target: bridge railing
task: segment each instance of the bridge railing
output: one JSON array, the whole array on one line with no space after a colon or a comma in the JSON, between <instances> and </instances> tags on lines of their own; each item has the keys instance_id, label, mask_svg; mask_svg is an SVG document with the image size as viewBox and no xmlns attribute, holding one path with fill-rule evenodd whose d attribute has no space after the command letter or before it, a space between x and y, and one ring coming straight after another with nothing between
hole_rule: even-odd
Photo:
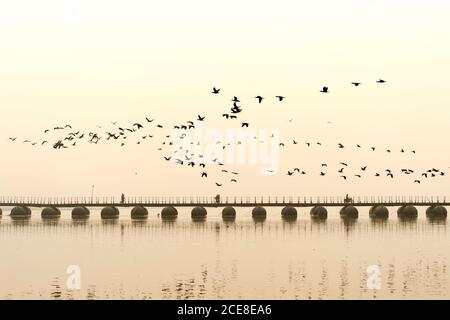
<instances>
[{"instance_id":1,"label":"bridge railing","mask_svg":"<svg viewBox=\"0 0 450 320\"><path fill-rule=\"evenodd\" d=\"M21 204L36 205L104 205L121 204L117 197L111 196L84 196L66 197L18 196L0 196L0 204L5 206ZM221 204L237 205L242 204L250 205L251 204L309 204L322 205L331 204L344 204L346 199L342 196L242 196L223 196L220 201ZM216 203L214 196L132 196L126 198L124 204L177 205L196 205L207 204L212 205ZM353 204L403 204L407 203L416 204L436 204L447 203L446 196L397 196L388 195L384 196L351 196Z\"/></svg>"}]
</instances>

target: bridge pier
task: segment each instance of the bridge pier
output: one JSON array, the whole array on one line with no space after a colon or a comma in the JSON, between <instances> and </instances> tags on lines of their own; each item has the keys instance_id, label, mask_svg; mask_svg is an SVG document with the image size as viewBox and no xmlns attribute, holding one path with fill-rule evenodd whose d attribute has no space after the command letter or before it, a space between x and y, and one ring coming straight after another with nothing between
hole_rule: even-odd
<instances>
[{"instance_id":1,"label":"bridge pier","mask_svg":"<svg viewBox=\"0 0 450 320\"><path fill-rule=\"evenodd\" d=\"M204 207L198 206L196 207L194 207L191 211L191 216L192 220L197 221L202 221L206 220L207 215L207 211Z\"/></svg>"},{"instance_id":2,"label":"bridge pier","mask_svg":"<svg viewBox=\"0 0 450 320\"><path fill-rule=\"evenodd\" d=\"M231 206L227 206L223 208L222 213L222 219L225 221L235 221L236 217L236 210Z\"/></svg>"},{"instance_id":3,"label":"bridge pier","mask_svg":"<svg viewBox=\"0 0 450 320\"><path fill-rule=\"evenodd\" d=\"M28 207L24 206L17 206L13 208L10 213L11 218L16 219L26 219L31 217L31 211Z\"/></svg>"},{"instance_id":4,"label":"bridge pier","mask_svg":"<svg viewBox=\"0 0 450 320\"><path fill-rule=\"evenodd\" d=\"M72 219L85 219L89 218L90 214L90 210L83 206L78 206L72 209Z\"/></svg>"},{"instance_id":5,"label":"bridge pier","mask_svg":"<svg viewBox=\"0 0 450 320\"><path fill-rule=\"evenodd\" d=\"M61 214L60 210L56 207L47 207L43 209L41 213L41 218L46 219L53 219L60 218Z\"/></svg>"},{"instance_id":6,"label":"bridge pier","mask_svg":"<svg viewBox=\"0 0 450 320\"><path fill-rule=\"evenodd\" d=\"M0 216L2 216L2 209L0 207Z\"/></svg>"},{"instance_id":7,"label":"bridge pier","mask_svg":"<svg viewBox=\"0 0 450 320\"><path fill-rule=\"evenodd\" d=\"M162 209L161 214L162 219L173 219L177 217L178 213L177 209L176 208L172 206L169 206Z\"/></svg>"},{"instance_id":8,"label":"bridge pier","mask_svg":"<svg viewBox=\"0 0 450 320\"><path fill-rule=\"evenodd\" d=\"M109 207L104 207L101 211L101 218L104 219L117 219L119 216L119 211L116 207L112 206L107 206Z\"/></svg>"},{"instance_id":9,"label":"bridge pier","mask_svg":"<svg viewBox=\"0 0 450 320\"><path fill-rule=\"evenodd\" d=\"M296 208L292 206L287 206L282 209L281 214L282 218L288 220L295 220L297 217L298 213Z\"/></svg>"},{"instance_id":10,"label":"bridge pier","mask_svg":"<svg viewBox=\"0 0 450 320\"><path fill-rule=\"evenodd\" d=\"M265 208L261 206L256 206L252 211L252 216L254 220L254 221L259 222L265 221L266 217L267 217L267 213Z\"/></svg>"},{"instance_id":11,"label":"bridge pier","mask_svg":"<svg viewBox=\"0 0 450 320\"><path fill-rule=\"evenodd\" d=\"M389 215L389 211L385 206L381 205L374 205L376 206L372 206L369 211L369 216L371 219L375 219L384 220L388 219Z\"/></svg>"},{"instance_id":12,"label":"bridge pier","mask_svg":"<svg viewBox=\"0 0 450 320\"><path fill-rule=\"evenodd\" d=\"M358 218L358 212L357 208L351 205L348 205L341 208L340 212L340 216L343 217L347 218L354 219Z\"/></svg>"},{"instance_id":13,"label":"bridge pier","mask_svg":"<svg viewBox=\"0 0 450 320\"><path fill-rule=\"evenodd\" d=\"M397 211L398 218L402 219L403 220L413 220L417 219L418 215L418 211L414 206L410 205L406 205L399 207Z\"/></svg>"},{"instance_id":14,"label":"bridge pier","mask_svg":"<svg viewBox=\"0 0 450 320\"><path fill-rule=\"evenodd\" d=\"M266 217L267 215L267 213L265 208L261 206L256 206L252 211L252 216L255 217Z\"/></svg>"},{"instance_id":15,"label":"bridge pier","mask_svg":"<svg viewBox=\"0 0 450 320\"><path fill-rule=\"evenodd\" d=\"M134 219L147 219L148 217L148 209L142 206L135 206L131 211L131 218Z\"/></svg>"},{"instance_id":16,"label":"bridge pier","mask_svg":"<svg viewBox=\"0 0 450 320\"><path fill-rule=\"evenodd\" d=\"M427 207L426 214L427 218L431 220L445 220L447 217L447 210L445 207L437 205L433 205L428 208Z\"/></svg>"},{"instance_id":17,"label":"bridge pier","mask_svg":"<svg viewBox=\"0 0 450 320\"><path fill-rule=\"evenodd\" d=\"M327 210L325 207L321 206L316 206L312 208L311 207L310 213L311 217L315 219L327 219Z\"/></svg>"}]
</instances>

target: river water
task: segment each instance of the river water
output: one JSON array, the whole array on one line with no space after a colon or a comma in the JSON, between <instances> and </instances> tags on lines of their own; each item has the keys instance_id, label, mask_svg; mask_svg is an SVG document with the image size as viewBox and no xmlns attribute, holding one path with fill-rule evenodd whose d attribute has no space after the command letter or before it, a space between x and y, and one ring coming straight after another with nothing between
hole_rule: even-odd
<instances>
[{"instance_id":1,"label":"river water","mask_svg":"<svg viewBox=\"0 0 450 320\"><path fill-rule=\"evenodd\" d=\"M315 222L310 217L308 208L299 208L297 221L284 221L280 215L281 208L268 208L266 221L254 221L251 216L251 208L237 208L237 219L233 222L222 221L220 209L208 209L207 220L199 222L191 221L190 208L181 208L176 221L164 221L159 217L160 209L152 208L146 221L135 221L130 218L130 209L121 209L119 220L100 220L99 209L91 209L91 218L86 221L73 221L69 210L63 209L61 218L56 220L41 220L39 209L33 209L32 219L22 221L12 220L8 215L11 208L4 208L0 223L0 299L405 299L450 299L450 275L447 267L450 260L450 240L445 221L437 222L427 221L424 208L419 208L419 218L414 221L402 221L397 218L396 208L391 208L389 220L375 222L368 218L368 208L359 208L359 218L353 222L340 219L337 208L328 208L328 220ZM75 275L79 286L73 287L73 266L78 270Z\"/></svg>"}]
</instances>

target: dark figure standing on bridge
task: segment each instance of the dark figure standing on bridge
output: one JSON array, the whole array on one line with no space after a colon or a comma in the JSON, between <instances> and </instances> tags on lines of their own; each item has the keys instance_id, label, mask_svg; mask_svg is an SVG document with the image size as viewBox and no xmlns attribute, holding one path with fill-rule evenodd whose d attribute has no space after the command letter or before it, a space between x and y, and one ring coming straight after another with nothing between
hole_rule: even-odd
<instances>
[{"instance_id":1,"label":"dark figure standing on bridge","mask_svg":"<svg viewBox=\"0 0 450 320\"><path fill-rule=\"evenodd\" d=\"M125 196L122 192L121 197L121 204L124 204L125 202Z\"/></svg>"},{"instance_id":2,"label":"dark figure standing on bridge","mask_svg":"<svg viewBox=\"0 0 450 320\"><path fill-rule=\"evenodd\" d=\"M219 194L215 196L215 201L216 203L220 203L220 195Z\"/></svg>"}]
</instances>

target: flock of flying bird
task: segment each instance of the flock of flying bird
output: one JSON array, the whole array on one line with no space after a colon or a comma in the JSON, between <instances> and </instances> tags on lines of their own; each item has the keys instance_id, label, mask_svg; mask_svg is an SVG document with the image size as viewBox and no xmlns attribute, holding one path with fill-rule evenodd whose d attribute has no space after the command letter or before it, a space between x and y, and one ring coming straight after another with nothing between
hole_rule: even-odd
<instances>
[{"instance_id":1,"label":"flock of flying bird","mask_svg":"<svg viewBox=\"0 0 450 320\"><path fill-rule=\"evenodd\" d=\"M118 121L111 122L112 128L102 134L97 131L103 127L97 124L97 129L87 132L79 130L75 131L70 124L55 127L51 129L45 129L43 134L62 133L55 141L50 143L50 138L45 138L38 141L26 139L22 142L34 146L39 145L43 146L49 144L56 150L69 148L77 146L82 141L86 141L91 144L97 144L101 141L116 141L121 147L134 142L129 142L133 136L137 138L134 143L138 145L146 141L151 141L160 137L154 132L150 133L145 130L150 127L154 130L161 130L163 138L158 146L157 150L164 152L166 148L171 148L171 155L163 155L164 160L183 166L201 168L199 172L200 178L208 178L209 171L205 167L219 166L215 172L220 174L219 181L214 181L217 187L223 186L225 179L231 183L236 183L239 172L223 169L224 164L218 158L205 160L203 154L195 154L192 149L194 142L183 144L178 143L186 138L188 130L195 129L195 121L204 122L207 116L197 115L196 119L190 120L170 126L162 125L147 117L141 122L136 122L128 126L120 125ZM420 184L422 178L431 178L444 176L445 172L439 169L433 168L421 172L408 168L403 168L397 173L404 175L420 174L420 178L414 178L412 182ZM361 179L368 173L368 165L358 168L356 172L347 173L349 166L346 162L339 162L337 173L342 180L347 180L350 176ZM244 110L239 99L235 96L231 99L232 105L229 111L221 115L227 120L237 120ZM384 176L393 179L398 174L393 170L388 168L383 171L371 173L375 178ZM307 175L307 172L297 167L287 171L287 176L302 175ZM321 170L316 174L320 177L327 176L328 163L321 163ZM210 93L217 95L221 93L221 89L214 87ZM247 129L250 125L248 121L241 121L240 126ZM280 95L274 97L277 102L283 102L286 98ZM257 94L255 98L260 105L265 98ZM222 149L229 147L230 143L225 144L221 141L217 141L217 145L221 144ZM324 86L319 92L326 93L330 92L328 87ZM400 153L408 152L415 154L415 150L407 151L401 148ZM362 84L359 82L350 82L356 88ZM311 142L305 141L304 146L309 147L313 146ZM344 145L340 142L336 148L345 149ZM9 137L10 142L15 142L18 137ZM299 141L292 139L292 145L299 145ZM172 130L170 134L164 133L163 128ZM279 147L284 147L287 142L279 142ZM387 81L380 79L376 83L382 84ZM370 150L374 152L377 148L371 145ZM314 142L318 146L322 146L322 142ZM386 153L391 153L392 149L385 149ZM361 145L357 144L354 148L361 149ZM237 141L237 145L242 144L242 141ZM177 150L173 150L175 145Z\"/></svg>"}]
</instances>

